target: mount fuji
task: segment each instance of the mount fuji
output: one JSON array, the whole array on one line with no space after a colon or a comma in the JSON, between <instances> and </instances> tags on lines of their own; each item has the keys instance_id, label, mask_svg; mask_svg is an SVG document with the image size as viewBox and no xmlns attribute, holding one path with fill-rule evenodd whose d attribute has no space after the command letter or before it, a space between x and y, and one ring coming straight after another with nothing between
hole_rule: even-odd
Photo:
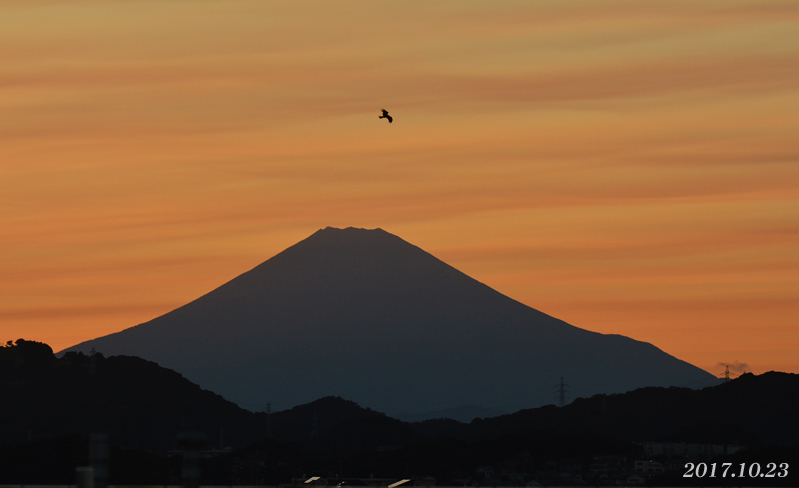
<instances>
[{"instance_id":1,"label":"mount fuji","mask_svg":"<svg viewBox=\"0 0 799 488\"><path fill-rule=\"evenodd\" d=\"M325 228L200 298L148 322L70 347L67 351L97 351L107 355L134 355L182 373L186 378L249 409L262 410L269 401L274 409L285 409L326 396L338 396L403 419L420 419L442 416L441 412L456 412L462 418L503 414L554 402L556 386L564 377L571 397L622 392L645 386L677 386L702 387L717 383L716 377L649 344L619 335L596 333L575 327L510 298L473 279L417 247L381 229Z\"/></svg>"}]
</instances>

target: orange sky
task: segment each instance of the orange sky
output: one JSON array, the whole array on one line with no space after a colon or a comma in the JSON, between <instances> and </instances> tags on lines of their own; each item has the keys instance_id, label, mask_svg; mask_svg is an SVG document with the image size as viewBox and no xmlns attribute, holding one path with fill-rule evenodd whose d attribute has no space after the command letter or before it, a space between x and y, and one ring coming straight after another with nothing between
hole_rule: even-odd
<instances>
[{"instance_id":1,"label":"orange sky","mask_svg":"<svg viewBox=\"0 0 799 488\"><path fill-rule=\"evenodd\" d=\"M717 375L724 370L718 363L739 361L758 374L772 369L799 372L799 1L441 1L74 1L17 1L0 3L0 330L3 341L23 338L47 342L57 350L143 322L198 297L325 226L384 228L509 296L581 328L642 339ZM385 106L396 119L392 125L376 118Z\"/></svg>"}]
</instances>

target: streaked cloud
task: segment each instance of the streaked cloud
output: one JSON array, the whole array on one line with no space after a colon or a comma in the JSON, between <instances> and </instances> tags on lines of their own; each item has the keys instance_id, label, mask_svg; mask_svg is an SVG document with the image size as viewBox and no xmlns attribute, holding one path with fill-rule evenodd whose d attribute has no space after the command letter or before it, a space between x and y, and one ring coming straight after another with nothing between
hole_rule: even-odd
<instances>
[{"instance_id":1,"label":"streaked cloud","mask_svg":"<svg viewBox=\"0 0 799 488\"><path fill-rule=\"evenodd\" d=\"M799 4L790 1L412 2L344 1L334 3L235 1L226 2L144 1L5 2L0 9L0 198L0 331L62 346L139 323L205 292L325 226L381 227L397 234L512 297L585 328L650 340L670 353L709 369L728 358L745 357L756 368L769 368L766 351L776 351L772 362L795 372L795 335L786 331L799 291L799 144L795 135L799 130ZM716 346L730 305L739 324L733 339ZM690 346L669 331L676 321L697 339ZM396 117L391 127L375 122L384 106Z\"/></svg>"}]
</instances>

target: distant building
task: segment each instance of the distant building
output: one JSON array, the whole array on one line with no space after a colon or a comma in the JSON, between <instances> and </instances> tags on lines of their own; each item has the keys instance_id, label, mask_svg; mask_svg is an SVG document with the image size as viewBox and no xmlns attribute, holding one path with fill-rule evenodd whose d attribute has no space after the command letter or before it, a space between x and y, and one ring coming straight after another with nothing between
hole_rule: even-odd
<instances>
[{"instance_id":1,"label":"distant building","mask_svg":"<svg viewBox=\"0 0 799 488\"><path fill-rule=\"evenodd\" d=\"M658 475L665 473L665 467L659 462L651 460L636 460L634 464L634 470L639 473L645 476Z\"/></svg>"},{"instance_id":2,"label":"distant building","mask_svg":"<svg viewBox=\"0 0 799 488\"><path fill-rule=\"evenodd\" d=\"M647 479L643 476L639 474L632 474L626 478L626 485L636 486L639 485L643 485L647 483Z\"/></svg>"},{"instance_id":3,"label":"distant building","mask_svg":"<svg viewBox=\"0 0 799 488\"><path fill-rule=\"evenodd\" d=\"M646 442L641 443L644 448L644 452L648 457L661 455L672 456L678 456L715 455L732 454L745 448L745 446L734 444L694 444L682 442Z\"/></svg>"}]
</instances>

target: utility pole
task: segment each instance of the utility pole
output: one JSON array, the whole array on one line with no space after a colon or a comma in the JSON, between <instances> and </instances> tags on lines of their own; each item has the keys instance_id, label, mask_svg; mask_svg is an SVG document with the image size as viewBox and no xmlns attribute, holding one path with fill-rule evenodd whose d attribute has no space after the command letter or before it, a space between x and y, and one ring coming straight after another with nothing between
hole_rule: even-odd
<instances>
[{"instance_id":1,"label":"utility pole","mask_svg":"<svg viewBox=\"0 0 799 488\"><path fill-rule=\"evenodd\" d=\"M724 381L729 383L730 377L729 365L726 365L726 370L724 374Z\"/></svg>"}]
</instances>

